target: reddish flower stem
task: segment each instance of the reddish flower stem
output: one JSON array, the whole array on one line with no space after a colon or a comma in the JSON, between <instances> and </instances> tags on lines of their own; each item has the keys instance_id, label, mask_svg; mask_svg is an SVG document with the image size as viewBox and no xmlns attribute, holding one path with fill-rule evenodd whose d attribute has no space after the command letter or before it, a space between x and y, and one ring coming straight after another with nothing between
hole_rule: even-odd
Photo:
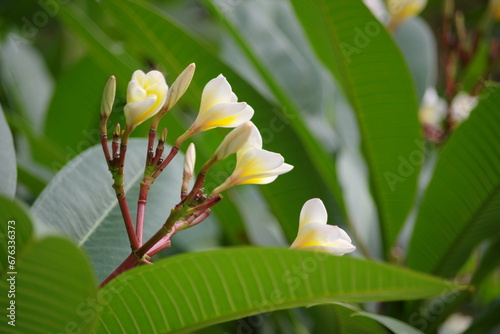
<instances>
[{"instance_id":1,"label":"reddish flower stem","mask_svg":"<svg viewBox=\"0 0 500 334\"><path fill-rule=\"evenodd\" d=\"M108 140L107 135L106 133L102 133L100 137L101 144L103 151L108 167L110 166L111 161L111 157L108 145Z\"/></svg>"},{"instance_id":2,"label":"reddish flower stem","mask_svg":"<svg viewBox=\"0 0 500 334\"><path fill-rule=\"evenodd\" d=\"M150 186L156 178L171 161L179 151L179 148L174 146L171 150L169 154L158 169L153 173L151 177L147 177L143 179L143 182L141 182L139 195L138 202L138 206L136 224L136 233L140 248L142 245L144 221L148 193Z\"/></svg>"}]
</instances>

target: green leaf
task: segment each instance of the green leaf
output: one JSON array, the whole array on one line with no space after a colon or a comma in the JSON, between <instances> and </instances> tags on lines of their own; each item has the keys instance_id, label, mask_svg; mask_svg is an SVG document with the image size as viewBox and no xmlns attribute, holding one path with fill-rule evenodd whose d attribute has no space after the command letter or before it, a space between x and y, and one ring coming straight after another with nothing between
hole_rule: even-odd
<instances>
[{"instance_id":1,"label":"green leaf","mask_svg":"<svg viewBox=\"0 0 500 334\"><path fill-rule=\"evenodd\" d=\"M417 91L418 100L421 101L425 92L428 87L435 87L437 83L438 62L437 45L434 34L427 23L419 17L415 17L403 23L396 31L394 38L400 47L409 67L414 80Z\"/></svg>"},{"instance_id":2,"label":"green leaf","mask_svg":"<svg viewBox=\"0 0 500 334\"><path fill-rule=\"evenodd\" d=\"M300 32L298 24L288 3L278 3L262 1L243 3L229 11L221 12L224 8L220 1L210 1L211 6L250 61L267 86L269 90L286 110L287 120L305 147L305 152L316 167L327 186L340 212L340 217L343 222L349 223L343 198L341 187L337 177L335 162L332 155L328 153L325 147L331 147L332 143L322 143L319 138L323 131L332 131L326 125L322 95L331 96L334 88L332 82L325 79L321 67L311 50L307 48L307 42L305 38ZM320 119L323 127L310 125L317 136L307 127L306 118ZM233 61L233 68L239 71L239 61ZM330 133L325 136L331 138L332 134ZM291 36L284 36L285 32ZM301 76L301 80L295 79ZM301 67L297 65L302 62Z\"/></svg>"},{"instance_id":3,"label":"green leaf","mask_svg":"<svg viewBox=\"0 0 500 334\"><path fill-rule=\"evenodd\" d=\"M0 175L3 175L0 179L0 193L13 198L15 195L17 183L16 154L12 134L6 121L2 107L0 105L0 162Z\"/></svg>"},{"instance_id":4,"label":"green leaf","mask_svg":"<svg viewBox=\"0 0 500 334\"><path fill-rule=\"evenodd\" d=\"M311 311L314 323L314 326L311 332L314 334L332 333L339 334L387 334L387 330L376 321L368 318L352 317L357 313L351 308L343 305L345 304L335 303L325 305L315 306L309 309Z\"/></svg>"},{"instance_id":5,"label":"green leaf","mask_svg":"<svg viewBox=\"0 0 500 334\"><path fill-rule=\"evenodd\" d=\"M387 32L368 10L361 1L341 0L333 1L319 0L311 1L291 0L294 8L318 56L335 77L342 87L345 95L355 111L361 135L362 147L369 170L373 195L378 206L384 248L387 255L393 245L413 202L416 186L419 164L410 164L408 160L411 153L417 149L415 142L420 136L420 130L417 119L417 104L413 83L403 58L395 44Z\"/></svg>"},{"instance_id":6,"label":"green leaf","mask_svg":"<svg viewBox=\"0 0 500 334\"><path fill-rule=\"evenodd\" d=\"M73 244L67 240L55 237L50 237L40 240L35 240L32 236L32 224L27 210L17 203L0 197L0 218L2 222L0 226L0 234L1 246L0 251L2 270L0 285L0 303L2 320L0 324L0 333L40 333L73 331L79 329L85 333L93 324L95 316L89 318L95 311L90 303L96 298L88 298L94 295L96 285L88 261L82 252ZM12 253L11 249L7 249L7 239L12 240L10 235L15 235L15 254L11 255L15 258L15 263L11 264L6 269L4 261ZM6 223L15 220L15 224Z\"/></svg>"},{"instance_id":7,"label":"green leaf","mask_svg":"<svg viewBox=\"0 0 500 334\"><path fill-rule=\"evenodd\" d=\"M100 324L106 324L97 329L98 333L124 332L122 330L167 333L185 333L214 324L255 314L289 308L336 301L345 302L359 302L415 299L441 295L445 288L451 291L460 287L453 283L390 265L347 257L338 257L323 253L266 248L248 248L247 247L185 254L158 261L154 266L143 266L122 274L103 288L103 292L112 291L118 285L123 287L119 299L113 299L100 314ZM117 319L115 314L127 314ZM133 277L131 284L123 283Z\"/></svg>"},{"instance_id":8,"label":"green leaf","mask_svg":"<svg viewBox=\"0 0 500 334\"><path fill-rule=\"evenodd\" d=\"M388 328L395 333L416 334L423 334L423 332L397 319L386 316L373 313L367 312L362 311L350 305L343 304L345 307L355 311L351 316L355 317L358 316L369 318L375 320Z\"/></svg>"},{"instance_id":9,"label":"green leaf","mask_svg":"<svg viewBox=\"0 0 500 334\"><path fill-rule=\"evenodd\" d=\"M128 238L113 188L111 176L107 168L100 144L86 151L67 164L51 181L33 205L32 212L51 230L60 232L77 242L87 253L90 257L99 280L106 278L130 253ZM149 191L144 230L144 240L146 240L160 228L168 216L170 210L180 199L183 164L182 153L178 155L156 181ZM125 190L132 218L136 218L136 206L139 190L139 183L143 176L145 152L147 145L146 139L130 139L128 145L125 168ZM206 237L213 237L214 229L205 229ZM203 229L206 222L195 228Z\"/></svg>"},{"instance_id":10,"label":"green leaf","mask_svg":"<svg viewBox=\"0 0 500 334\"><path fill-rule=\"evenodd\" d=\"M2 254L0 261L0 272L3 276L8 271L16 271L14 270L8 270L8 255L13 256L19 255L32 237L33 230L30 217L27 209L18 202L0 195L0 254ZM13 246L13 243L15 247L7 247L9 246Z\"/></svg>"},{"instance_id":11,"label":"green leaf","mask_svg":"<svg viewBox=\"0 0 500 334\"><path fill-rule=\"evenodd\" d=\"M452 276L465 262L472 249L483 240L498 233L498 218L500 214L500 141L498 134L500 130L500 115L497 111L500 100L500 88L491 86L481 98L479 104L471 113L469 119L459 126L443 148L438 159L433 176L425 193L416 221L408 252L408 264L411 268L444 276Z\"/></svg>"},{"instance_id":12,"label":"green leaf","mask_svg":"<svg viewBox=\"0 0 500 334\"><path fill-rule=\"evenodd\" d=\"M196 74L184 98L189 99L193 105L198 105L204 84L222 72L231 84L234 91L242 101L246 101L257 111L252 119L261 131L265 139L264 148L282 154L287 162L295 166L293 172L281 177L270 185L261 187L272 209L282 222L286 236L290 240L296 237L298 215L304 202L313 197L328 197L329 193L325 187L325 182L318 172L319 168L306 158L309 154L300 137L287 125L290 121L284 110L269 102L230 68L220 61L203 43L198 41L181 29L169 18L160 14L158 9L130 1L107 0L102 2L108 14L113 17L122 30L131 47L145 54L163 66L168 72L179 73L188 63L195 62L197 66Z\"/></svg>"},{"instance_id":13,"label":"green leaf","mask_svg":"<svg viewBox=\"0 0 500 334\"><path fill-rule=\"evenodd\" d=\"M140 64L122 49L120 45L111 39L86 15L84 11L71 4L66 6L61 6L60 11L60 16L64 23L79 37L87 48L88 52L93 55L93 59L100 64L102 68L108 71L110 75L121 76L128 79L131 75L133 71L140 68ZM125 81L121 80L117 80L117 86L125 87Z\"/></svg>"},{"instance_id":14,"label":"green leaf","mask_svg":"<svg viewBox=\"0 0 500 334\"><path fill-rule=\"evenodd\" d=\"M96 126L99 122L100 112L100 103L104 86L109 76L104 72L101 69L92 58L87 57L81 60L66 71L59 77L55 91L49 107L45 124L45 134L57 143L62 143L66 151L72 158L83 151L99 142L100 134Z\"/></svg>"},{"instance_id":15,"label":"green leaf","mask_svg":"<svg viewBox=\"0 0 500 334\"><path fill-rule=\"evenodd\" d=\"M15 279L15 298L2 298L0 302L0 315L4 321L0 322L0 332L5 333L40 333L73 331L79 329L85 332L93 325L89 318L84 318L86 308L91 312L90 298L95 292L96 286L91 268L84 254L72 243L65 239L54 237L49 237L33 243L17 258L16 275L8 274L4 276L0 284L0 293L5 297L13 288L6 279ZM7 309L11 304L15 299L15 327L11 327L5 320L11 311Z\"/></svg>"}]
</instances>

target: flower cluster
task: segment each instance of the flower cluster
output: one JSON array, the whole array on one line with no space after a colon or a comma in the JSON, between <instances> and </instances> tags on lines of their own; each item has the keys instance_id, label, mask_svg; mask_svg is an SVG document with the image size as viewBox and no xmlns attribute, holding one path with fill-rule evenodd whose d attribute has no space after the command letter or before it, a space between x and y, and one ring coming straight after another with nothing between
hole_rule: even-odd
<instances>
[{"instance_id":1,"label":"flower cluster","mask_svg":"<svg viewBox=\"0 0 500 334\"><path fill-rule=\"evenodd\" d=\"M439 143L443 141L447 130L452 130L468 118L470 113L477 104L477 97L474 97L464 92L459 92L452 100L449 106L444 99L440 98L434 88L430 87L426 91L422 100L419 112L419 120L423 128L425 136L431 142Z\"/></svg>"},{"instance_id":2,"label":"flower cluster","mask_svg":"<svg viewBox=\"0 0 500 334\"><path fill-rule=\"evenodd\" d=\"M267 184L274 181L280 175L292 170L293 166L284 162L284 158L280 154L263 149L263 141L260 132L250 120L254 114L253 108L245 102L239 102L229 83L222 74L207 83L202 92L199 112L195 120L183 134L176 139L168 155L163 158L163 153L168 129L161 131L155 151L154 144L160 119L170 110L186 91L194 75L195 65L191 64L184 70L169 88L161 72L155 70L145 73L139 70L134 72L127 88L127 103L124 108L126 127L122 132L119 123L115 129L110 153L107 137L107 124L114 101L116 86L115 77L109 79L104 91L101 107L101 143L109 168L114 180L114 188L118 199L133 252L116 273L130 268L141 263L149 263L149 257L169 246L172 237L177 231L197 225L210 215L210 208L218 203L222 198L221 193L237 185L250 184ZM148 193L150 188L158 176L169 164L187 140L197 134L217 127L234 128L225 137L210 158L204 163L196 177L194 184L190 189L190 181L195 174L196 151L193 142L188 146L185 156L183 178L180 194L181 200L172 210L162 227L148 240L143 242L143 229ZM316 199L306 203L302 212L298 238L291 247L327 251L334 254L343 254L354 250L346 233L336 226L326 225L326 212L320 200ZM140 188L135 226L129 211L124 190L124 170L126 149L129 136L136 127L150 118L154 118L150 128L144 176ZM213 165L225 159L232 154L236 154L236 165L233 172L224 182L207 193L202 187L206 177ZM113 273L102 285L114 277Z\"/></svg>"}]
</instances>

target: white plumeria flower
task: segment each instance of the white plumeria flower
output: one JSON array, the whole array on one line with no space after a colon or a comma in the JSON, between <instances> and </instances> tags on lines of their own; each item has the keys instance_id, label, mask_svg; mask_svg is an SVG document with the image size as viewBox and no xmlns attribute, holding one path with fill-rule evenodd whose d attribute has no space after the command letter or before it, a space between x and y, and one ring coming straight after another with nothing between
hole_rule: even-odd
<instances>
[{"instance_id":1,"label":"white plumeria flower","mask_svg":"<svg viewBox=\"0 0 500 334\"><path fill-rule=\"evenodd\" d=\"M468 94L464 92L460 92L451 100L450 113L451 119L454 124L458 124L462 122L468 118L472 109L474 109L477 104L477 97L473 97Z\"/></svg>"},{"instance_id":2,"label":"white plumeria flower","mask_svg":"<svg viewBox=\"0 0 500 334\"><path fill-rule=\"evenodd\" d=\"M293 166L284 162L284 158L279 154L262 149L262 138L257 128L253 125L250 135L245 144L237 151L236 168L228 179L211 193L211 197L215 197L222 192L234 186L244 184L267 184L272 182L280 175L288 172L292 170Z\"/></svg>"},{"instance_id":3,"label":"white plumeria flower","mask_svg":"<svg viewBox=\"0 0 500 334\"><path fill-rule=\"evenodd\" d=\"M126 118L127 127L129 131L133 130L136 126L153 116L162 108L166 100L168 88L164 77L162 73L155 70L151 71L146 74L142 70L138 70L133 73L132 78L128 85L127 92L127 103L124 109L124 111Z\"/></svg>"},{"instance_id":4,"label":"white plumeria flower","mask_svg":"<svg viewBox=\"0 0 500 334\"><path fill-rule=\"evenodd\" d=\"M208 82L202 93L200 108L198 116L190 129L194 133L205 131L217 127L235 127L245 122L250 120L254 113L254 109L244 102L237 102L237 98L225 77L222 74Z\"/></svg>"},{"instance_id":5,"label":"white plumeria flower","mask_svg":"<svg viewBox=\"0 0 500 334\"><path fill-rule=\"evenodd\" d=\"M290 247L293 249L300 249L325 252L337 255L341 255L352 252L356 249L347 233L342 229L337 226L327 224L328 215L325 207L322 201L318 197L307 201L304 205L301 211L298 235Z\"/></svg>"},{"instance_id":6,"label":"white plumeria flower","mask_svg":"<svg viewBox=\"0 0 500 334\"><path fill-rule=\"evenodd\" d=\"M391 20L388 25L391 30L395 30L398 26L407 20L419 14L424 9L427 4L427 0L388 0L387 3L388 10L391 15Z\"/></svg>"},{"instance_id":7,"label":"white plumeria flower","mask_svg":"<svg viewBox=\"0 0 500 334\"><path fill-rule=\"evenodd\" d=\"M425 126L429 126L440 129L442 128L442 124L445 119L447 115L447 104L445 100L439 97L435 88L433 87L427 88L423 97L419 112L419 119L421 124Z\"/></svg>"}]
</instances>

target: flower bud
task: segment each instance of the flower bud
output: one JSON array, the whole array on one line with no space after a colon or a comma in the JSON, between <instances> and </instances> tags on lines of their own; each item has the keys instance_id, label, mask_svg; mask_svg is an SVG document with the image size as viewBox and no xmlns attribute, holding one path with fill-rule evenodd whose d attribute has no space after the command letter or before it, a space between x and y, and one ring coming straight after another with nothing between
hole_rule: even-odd
<instances>
[{"instance_id":1,"label":"flower bud","mask_svg":"<svg viewBox=\"0 0 500 334\"><path fill-rule=\"evenodd\" d=\"M154 70L147 73L138 70L133 73L132 79L129 83L127 91L127 103L124 109L128 131L132 131L135 127L156 114L162 107L166 100L168 88L164 77L161 72Z\"/></svg>"},{"instance_id":2,"label":"flower bud","mask_svg":"<svg viewBox=\"0 0 500 334\"><path fill-rule=\"evenodd\" d=\"M181 188L181 192L183 195L187 194L189 185L189 182L193 176L196 157L195 145L192 142L188 147L188 148L185 155L184 164L183 180Z\"/></svg>"},{"instance_id":3,"label":"flower bud","mask_svg":"<svg viewBox=\"0 0 500 334\"><path fill-rule=\"evenodd\" d=\"M108 80L104 88L103 94L101 102L101 118L108 119L110 114L111 114L115 98L116 88L116 78L112 75Z\"/></svg>"},{"instance_id":4,"label":"flower bud","mask_svg":"<svg viewBox=\"0 0 500 334\"><path fill-rule=\"evenodd\" d=\"M164 128L160 136L160 141L165 142L166 142L166 140L168 132L167 128Z\"/></svg>"},{"instance_id":5,"label":"flower bud","mask_svg":"<svg viewBox=\"0 0 500 334\"><path fill-rule=\"evenodd\" d=\"M184 163L184 174L187 174L192 176L194 172L194 168L196 159L196 155L195 146L192 142L188 147L187 151L186 152Z\"/></svg>"},{"instance_id":6,"label":"flower bud","mask_svg":"<svg viewBox=\"0 0 500 334\"><path fill-rule=\"evenodd\" d=\"M190 84L192 79L194 75L195 69L196 67L194 63L189 64L185 70L180 74L171 86L168 92L167 97L166 106L165 110L167 111L171 109L185 92Z\"/></svg>"},{"instance_id":7,"label":"flower bud","mask_svg":"<svg viewBox=\"0 0 500 334\"><path fill-rule=\"evenodd\" d=\"M248 140L252 132L256 127L250 120L240 125L233 130L227 135L219 146L214 154L214 161L222 161L228 156L234 153L240 149Z\"/></svg>"}]
</instances>

